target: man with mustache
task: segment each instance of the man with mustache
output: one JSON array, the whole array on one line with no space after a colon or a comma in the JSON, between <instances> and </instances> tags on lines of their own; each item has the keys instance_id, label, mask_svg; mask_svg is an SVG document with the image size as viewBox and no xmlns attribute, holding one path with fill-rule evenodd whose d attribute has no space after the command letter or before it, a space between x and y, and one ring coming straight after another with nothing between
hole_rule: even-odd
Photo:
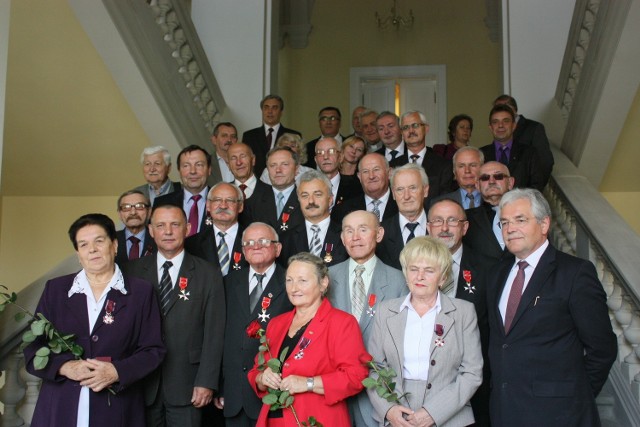
<instances>
[{"instance_id":1,"label":"man with mustache","mask_svg":"<svg viewBox=\"0 0 640 427\"><path fill-rule=\"evenodd\" d=\"M309 252L322 258L328 267L346 260L348 256L340 237L341 228L339 223L332 221L329 214L329 207L333 199L330 182L324 174L318 171L312 170L301 175L300 184L297 189L297 195L304 218L304 222L291 230L282 240L282 249L278 261L282 266L287 266L289 257L300 252Z\"/></svg>"},{"instance_id":2,"label":"man with mustache","mask_svg":"<svg viewBox=\"0 0 640 427\"><path fill-rule=\"evenodd\" d=\"M116 256L116 263L121 267L129 261L151 254L156 250L155 243L149 234L146 226L150 216L150 204L148 199L140 190L132 190L124 193L119 197L117 206L119 216L125 228L116 233L118 244L118 250Z\"/></svg>"},{"instance_id":3,"label":"man with mustache","mask_svg":"<svg viewBox=\"0 0 640 427\"><path fill-rule=\"evenodd\" d=\"M484 164L480 169L479 177L476 185L482 195L483 203L479 207L467 210L467 216L469 220L469 229L464 238L464 243L486 256L498 260L502 258L506 252L499 221L499 203L505 193L514 187L514 178L509 175L509 170L506 165L495 161L491 161Z\"/></svg>"},{"instance_id":4,"label":"man with mustache","mask_svg":"<svg viewBox=\"0 0 640 427\"><path fill-rule=\"evenodd\" d=\"M483 382L471 400L476 426L489 426L489 382L490 372L487 359L489 332L486 300L487 286L487 276L495 261L474 251L462 242L462 238L467 232L469 225L463 207L456 201L449 199L443 199L434 203L429 210L427 227L430 235L441 241L448 247L453 259L451 278L440 290L451 298L463 299L473 303L477 314L483 356L485 361L483 368Z\"/></svg>"},{"instance_id":5,"label":"man with mustache","mask_svg":"<svg viewBox=\"0 0 640 427\"><path fill-rule=\"evenodd\" d=\"M206 205L210 218L204 230L186 239L185 244L185 250L190 253L220 267L223 276L226 276L231 269L239 269L247 265L242 256L241 238L243 229L238 222L238 216L243 211L244 201L241 190L232 183L220 182L212 187L208 194Z\"/></svg>"}]
</instances>

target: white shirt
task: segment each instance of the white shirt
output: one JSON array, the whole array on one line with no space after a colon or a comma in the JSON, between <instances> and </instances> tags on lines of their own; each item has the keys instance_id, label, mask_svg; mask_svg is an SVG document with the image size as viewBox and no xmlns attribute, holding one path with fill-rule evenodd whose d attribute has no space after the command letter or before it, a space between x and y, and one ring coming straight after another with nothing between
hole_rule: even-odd
<instances>
[{"instance_id":1,"label":"white shirt","mask_svg":"<svg viewBox=\"0 0 640 427\"><path fill-rule=\"evenodd\" d=\"M549 245L549 241L547 239L543 244L526 258L524 259L529 265L524 269L525 277L524 285L522 291L524 293L533 273L543 254ZM504 321L509 295L515 278L519 269L517 263L524 260L516 259L506 280L505 284L499 303L499 309L504 323Z\"/></svg>"},{"instance_id":2,"label":"white shirt","mask_svg":"<svg viewBox=\"0 0 640 427\"><path fill-rule=\"evenodd\" d=\"M251 266L249 269L249 287L248 291L250 295L253 290L258 284L258 280L255 275L257 272ZM262 282L263 289L259 291L262 292L269 282L275 271L275 263L274 263L268 267L266 271L262 274L266 274L265 275Z\"/></svg>"},{"instance_id":3,"label":"white shirt","mask_svg":"<svg viewBox=\"0 0 640 427\"><path fill-rule=\"evenodd\" d=\"M384 214L390 195L390 189L388 189L384 195L378 199L381 203L377 206L380 212L380 221L382 221ZM373 211L374 204L373 203L374 199L371 197L365 194L365 198L366 210L370 212L374 212Z\"/></svg>"},{"instance_id":4,"label":"white shirt","mask_svg":"<svg viewBox=\"0 0 640 427\"><path fill-rule=\"evenodd\" d=\"M423 236L427 235L427 231L426 227L427 221L427 217L424 209L415 222L419 223L418 224L414 231L414 236ZM406 226L410 221L403 215L399 213L399 222L400 228L402 232L403 240L406 243L409 236L411 232Z\"/></svg>"},{"instance_id":5,"label":"white shirt","mask_svg":"<svg viewBox=\"0 0 640 427\"><path fill-rule=\"evenodd\" d=\"M245 194L246 199L250 198L255 190L257 179L256 177L253 173L250 178L249 178L243 183L238 180L237 179L233 181L235 185L239 187L243 184L247 186L244 191L244 196Z\"/></svg>"},{"instance_id":6,"label":"white shirt","mask_svg":"<svg viewBox=\"0 0 640 427\"><path fill-rule=\"evenodd\" d=\"M436 316L441 310L440 292L438 292L435 305L425 314L421 318L415 310L410 302L411 294L409 293L400 307L400 311L408 309L406 324L404 334L404 348L403 375L405 379L428 381L430 353L431 343L433 339Z\"/></svg>"},{"instance_id":7,"label":"white shirt","mask_svg":"<svg viewBox=\"0 0 640 427\"><path fill-rule=\"evenodd\" d=\"M324 219L315 225L319 226L320 228L318 235L318 237L321 243L324 243L325 238L328 230L331 219L329 215L328 217ZM305 224L307 235L309 248L311 249L311 245L313 236L313 232L310 227L314 224L305 219Z\"/></svg>"},{"instance_id":8,"label":"white shirt","mask_svg":"<svg viewBox=\"0 0 640 427\"><path fill-rule=\"evenodd\" d=\"M158 284L161 281L164 270L163 265L166 261L170 261L173 265L169 269L169 274L171 278L172 284L172 290L174 286L175 287L182 262L183 262L185 253L184 250L171 259L166 259L158 250L157 257L157 262Z\"/></svg>"},{"instance_id":9,"label":"white shirt","mask_svg":"<svg viewBox=\"0 0 640 427\"><path fill-rule=\"evenodd\" d=\"M223 182L231 182L235 179L226 161L216 153L216 155L219 167L221 173L221 177Z\"/></svg>"},{"instance_id":10,"label":"white shirt","mask_svg":"<svg viewBox=\"0 0 640 427\"><path fill-rule=\"evenodd\" d=\"M84 269L79 272L75 277L72 285L68 293L69 298L78 293L85 293L86 299L89 326L89 331L93 330L99 315L105 303L106 296L111 289L119 290L123 295L127 294L122 273L116 264L114 274L101 295L96 301ZM90 401L90 388L82 385L78 402L77 422L76 427L89 427Z\"/></svg>"}]
</instances>

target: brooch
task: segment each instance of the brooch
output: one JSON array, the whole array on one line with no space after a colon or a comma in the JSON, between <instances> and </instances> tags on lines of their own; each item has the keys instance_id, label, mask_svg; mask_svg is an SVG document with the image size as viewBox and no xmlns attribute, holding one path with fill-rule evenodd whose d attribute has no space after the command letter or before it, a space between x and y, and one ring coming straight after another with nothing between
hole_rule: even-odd
<instances>
[{"instance_id":1,"label":"brooch","mask_svg":"<svg viewBox=\"0 0 640 427\"><path fill-rule=\"evenodd\" d=\"M443 347L445 342L442 336L444 333L444 328L442 324L436 324L434 329L434 333L438 336L435 341L435 345L439 347Z\"/></svg>"},{"instance_id":2,"label":"brooch","mask_svg":"<svg viewBox=\"0 0 640 427\"><path fill-rule=\"evenodd\" d=\"M181 277L179 279L179 285L180 291L179 298L185 300L185 301L189 299L188 297L190 294L190 292L186 291L188 280L187 278Z\"/></svg>"},{"instance_id":3,"label":"brooch","mask_svg":"<svg viewBox=\"0 0 640 427\"><path fill-rule=\"evenodd\" d=\"M464 290L472 294L477 289L471 283L472 276L470 270L463 270L463 277L466 283Z\"/></svg>"},{"instance_id":4,"label":"brooch","mask_svg":"<svg viewBox=\"0 0 640 427\"><path fill-rule=\"evenodd\" d=\"M333 249L333 244L331 243L326 243L325 246L324 250L325 250L324 262L327 263L327 264L332 262L333 258L331 254L331 253Z\"/></svg>"},{"instance_id":5,"label":"brooch","mask_svg":"<svg viewBox=\"0 0 640 427\"><path fill-rule=\"evenodd\" d=\"M304 356L304 350L308 347L311 342L311 340L310 339L306 337L302 337L299 343L299 351L294 355L294 359L299 360L303 358Z\"/></svg>"},{"instance_id":6,"label":"brooch","mask_svg":"<svg viewBox=\"0 0 640 427\"><path fill-rule=\"evenodd\" d=\"M281 217L282 221L280 228L284 231L288 229L288 227L287 223L290 217L290 214L287 212L283 212Z\"/></svg>"},{"instance_id":7,"label":"brooch","mask_svg":"<svg viewBox=\"0 0 640 427\"><path fill-rule=\"evenodd\" d=\"M209 226L213 225L213 220L211 216L207 216L206 221L205 219L205 223L208 227Z\"/></svg>"},{"instance_id":8,"label":"brooch","mask_svg":"<svg viewBox=\"0 0 640 427\"><path fill-rule=\"evenodd\" d=\"M241 266L239 264L240 260L241 262L242 254L239 252L234 252L233 255L234 264L233 267L234 270L240 270L241 268Z\"/></svg>"},{"instance_id":9,"label":"brooch","mask_svg":"<svg viewBox=\"0 0 640 427\"><path fill-rule=\"evenodd\" d=\"M104 315L103 320L104 323L109 325L113 323L114 321L113 312L115 308L116 304L115 302L111 300L107 300L106 303L105 310L106 314Z\"/></svg>"},{"instance_id":10,"label":"brooch","mask_svg":"<svg viewBox=\"0 0 640 427\"><path fill-rule=\"evenodd\" d=\"M366 311L367 314L372 318L375 314L374 306L377 298L375 294L370 294L369 296L368 303L368 307Z\"/></svg>"},{"instance_id":11,"label":"brooch","mask_svg":"<svg viewBox=\"0 0 640 427\"><path fill-rule=\"evenodd\" d=\"M266 311L267 309L270 305L273 294L269 293L268 296L263 297L261 304L262 312L257 316L259 317L261 322L266 322L270 317L270 313L269 315Z\"/></svg>"}]
</instances>

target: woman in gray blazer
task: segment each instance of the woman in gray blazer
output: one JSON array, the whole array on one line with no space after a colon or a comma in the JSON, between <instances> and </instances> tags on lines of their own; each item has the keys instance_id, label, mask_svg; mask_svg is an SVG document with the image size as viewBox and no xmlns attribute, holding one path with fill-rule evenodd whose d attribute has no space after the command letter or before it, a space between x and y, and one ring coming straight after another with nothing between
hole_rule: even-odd
<instances>
[{"instance_id":1,"label":"woman in gray blazer","mask_svg":"<svg viewBox=\"0 0 640 427\"><path fill-rule=\"evenodd\" d=\"M367 391L376 412L374 418L383 426L390 425L394 427L430 426L447 427L466 426L474 423L473 413L469 401L481 383L483 362L475 310L472 304L462 300L448 298L440 289L451 285L452 258L447 247L432 237L426 236L413 238L400 253L400 261L410 292L406 297L385 301L375 314L373 330L367 347L375 361L393 369L397 374L396 392L399 396L408 393L399 403L389 402L379 396L374 388ZM373 370L370 375L375 378L376 374Z\"/></svg>"}]
</instances>

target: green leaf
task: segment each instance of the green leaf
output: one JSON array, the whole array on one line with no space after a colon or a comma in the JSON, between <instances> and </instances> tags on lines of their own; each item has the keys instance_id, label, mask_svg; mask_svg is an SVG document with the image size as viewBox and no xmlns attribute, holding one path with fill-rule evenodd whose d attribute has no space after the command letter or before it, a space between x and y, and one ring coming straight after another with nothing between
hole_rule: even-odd
<instances>
[{"instance_id":1,"label":"green leaf","mask_svg":"<svg viewBox=\"0 0 640 427\"><path fill-rule=\"evenodd\" d=\"M14 291L13 293L12 291L11 296L9 300L11 303L15 303L17 300L17 295Z\"/></svg>"},{"instance_id":2,"label":"green leaf","mask_svg":"<svg viewBox=\"0 0 640 427\"><path fill-rule=\"evenodd\" d=\"M388 388L390 391L394 391L395 389L396 384L395 382L392 382L388 383Z\"/></svg>"},{"instance_id":3,"label":"green leaf","mask_svg":"<svg viewBox=\"0 0 640 427\"><path fill-rule=\"evenodd\" d=\"M362 383L364 387L369 388L376 387L377 385L377 383L375 379L368 377L363 380Z\"/></svg>"},{"instance_id":4,"label":"green leaf","mask_svg":"<svg viewBox=\"0 0 640 427\"><path fill-rule=\"evenodd\" d=\"M47 357L49 356L35 356L33 361L34 369L36 370L40 370L45 368L48 363L49 358Z\"/></svg>"},{"instance_id":5,"label":"green leaf","mask_svg":"<svg viewBox=\"0 0 640 427\"><path fill-rule=\"evenodd\" d=\"M2 303L1 305L0 303L0 312L3 312L5 308L6 304Z\"/></svg>"},{"instance_id":6,"label":"green leaf","mask_svg":"<svg viewBox=\"0 0 640 427\"><path fill-rule=\"evenodd\" d=\"M82 355L84 350L83 349L80 345L74 344L72 347L72 354L77 357L80 358Z\"/></svg>"},{"instance_id":7,"label":"green leaf","mask_svg":"<svg viewBox=\"0 0 640 427\"><path fill-rule=\"evenodd\" d=\"M275 358L271 358L273 359L269 359L266 363L269 368L274 372L280 372L280 369L282 364L280 360Z\"/></svg>"},{"instance_id":8,"label":"green leaf","mask_svg":"<svg viewBox=\"0 0 640 427\"><path fill-rule=\"evenodd\" d=\"M293 396L289 396L286 400L284 405L282 405L286 408L289 407L293 404L294 398Z\"/></svg>"},{"instance_id":9,"label":"green leaf","mask_svg":"<svg viewBox=\"0 0 640 427\"><path fill-rule=\"evenodd\" d=\"M261 347L260 345L258 349L260 352L264 352L268 351L268 348L266 346L261 345Z\"/></svg>"},{"instance_id":10,"label":"green leaf","mask_svg":"<svg viewBox=\"0 0 640 427\"><path fill-rule=\"evenodd\" d=\"M50 341L49 344L50 349L52 353L58 354L61 353L62 349L60 343Z\"/></svg>"},{"instance_id":11,"label":"green leaf","mask_svg":"<svg viewBox=\"0 0 640 427\"><path fill-rule=\"evenodd\" d=\"M42 321L34 321L31 325L31 329L32 333L36 336L41 336L44 332L44 327L45 323Z\"/></svg>"},{"instance_id":12,"label":"green leaf","mask_svg":"<svg viewBox=\"0 0 640 427\"><path fill-rule=\"evenodd\" d=\"M286 360L286 356L288 352L289 348L290 347L285 347L281 352L280 357L280 361L283 362Z\"/></svg>"},{"instance_id":13,"label":"green leaf","mask_svg":"<svg viewBox=\"0 0 640 427\"><path fill-rule=\"evenodd\" d=\"M19 312L15 314L14 318L16 322L18 322L22 321L25 317L26 316L24 312Z\"/></svg>"},{"instance_id":14,"label":"green leaf","mask_svg":"<svg viewBox=\"0 0 640 427\"><path fill-rule=\"evenodd\" d=\"M35 341L36 337L30 329L26 331L25 331L22 337L22 341L25 343L30 343L34 341Z\"/></svg>"},{"instance_id":15,"label":"green leaf","mask_svg":"<svg viewBox=\"0 0 640 427\"><path fill-rule=\"evenodd\" d=\"M385 395L386 391L387 391L385 387L379 385L376 387L376 391L379 396L382 397Z\"/></svg>"},{"instance_id":16,"label":"green leaf","mask_svg":"<svg viewBox=\"0 0 640 427\"><path fill-rule=\"evenodd\" d=\"M265 404L269 405L273 405L273 404L278 402L278 396L269 393L262 398L262 402Z\"/></svg>"},{"instance_id":17,"label":"green leaf","mask_svg":"<svg viewBox=\"0 0 640 427\"><path fill-rule=\"evenodd\" d=\"M47 347L41 347L41 348L37 350L36 355L42 357L49 356L50 352L50 349Z\"/></svg>"},{"instance_id":18,"label":"green leaf","mask_svg":"<svg viewBox=\"0 0 640 427\"><path fill-rule=\"evenodd\" d=\"M287 391L283 391L280 395L278 399L278 401L279 403L284 405L284 404L289 396L290 396L290 393Z\"/></svg>"},{"instance_id":19,"label":"green leaf","mask_svg":"<svg viewBox=\"0 0 640 427\"><path fill-rule=\"evenodd\" d=\"M386 401L391 403L396 402L397 404L398 400L396 396L395 395L395 394L391 394L384 399L388 400Z\"/></svg>"},{"instance_id":20,"label":"green leaf","mask_svg":"<svg viewBox=\"0 0 640 427\"><path fill-rule=\"evenodd\" d=\"M53 339L55 331L52 327L48 332L47 336L49 339Z\"/></svg>"}]
</instances>

